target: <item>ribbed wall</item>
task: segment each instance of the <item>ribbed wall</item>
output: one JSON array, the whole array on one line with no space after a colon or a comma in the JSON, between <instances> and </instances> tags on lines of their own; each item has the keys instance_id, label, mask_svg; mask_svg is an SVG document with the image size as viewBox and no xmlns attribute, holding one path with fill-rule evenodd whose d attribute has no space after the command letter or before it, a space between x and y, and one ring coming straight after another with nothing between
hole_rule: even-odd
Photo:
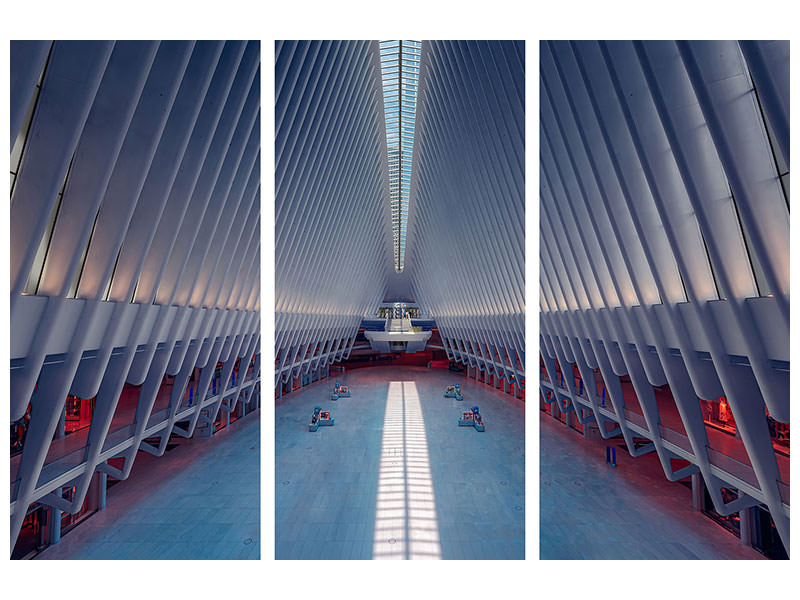
<instances>
[{"instance_id":1,"label":"ribbed wall","mask_svg":"<svg viewBox=\"0 0 800 600\"><path fill-rule=\"evenodd\" d=\"M382 301L388 273L393 270L384 115L377 42L290 42L276 42L275 173L276 203L276 384L348 357L364 311Z\"/></svg>"},{"instance_id":2,"label":"ribbed wall","mask_svg":"<svg viewBox=\"0 0 800 600\"><path fill-rule=\"evenodd\" d=\"M412 175L406 266L417 303L435 319L449 357L520 385L524 379L524 234L524 88L524 42L423 41L414 168Z\"/></svg>"},{"instance_id":3,"label":"ribbed wall","mask_svg":"<svg viewBox=\"0 0 800 600\"><path fill-rule=\"evenodd\" d=\"M435 318L450 357L524 386L524 44L508 42L423 42L410 203L406 268L410 290L423 309ZM362 317L377 307L393 277L391 220L382 93L377 42L278 42L276 52L276 384L347 357Z\"/></svg>"},{"instance_id":4,"label":"ribbed wall","mask_svg":"<svg viewBox=\"0 0 800 600\"><path fill-rule=\"evenodd\" d=\"M781 481L764 408L777 422L789 422L789 353L788 42L543 42L541 46L540 101L540 350L547 376L541 382L546 401L559 400L576 409L580 422L597 421L605 437L605 423L616 422L633 456L655 449L670 480L701 472L717 511L725 515L758 502L767 504L788 550L788 482ZM721 465L712 455L698 399L713 400L726 396L752 468ZM667 440L652 387L668 384L687 435ZM606 386L612 406L600 406L595 385L575 386L572 376L557 382L554 358L568 376L574 363L583 382L593 381L598 370ZM618 376L629 375L645 419L638 424L628 419ZM740 498L726 505L719 492L722 485L739 489ZM693 466L675 473L670 458L686 458ZM633 435L652 439L653 444L638 450L633 444Z\"/></svg>"},{"instance_id":5,"label":"ribbed wall","mask_svg":"<svg viewBox=\"0 0 800 600\"><path fill-rule=\"evenodd\" d=\"M11 422L22 419L30 403L31 411L21 459L11 485L12 547L30 502L37 501L71 513L79 510L96 470L124 480L128 476L138 449L163 454L171 432L191 437L197 424L213 422L220 408L232 412L238 401L257 402L260 376L260 270L259 77L259 42L67 42L12 42L11 47ZM86 447L42 469L68 394L97 400ZM109 431L124 384L141 385L134 422L119 431ZM153 405L165 374L175 376L168 408L153 414ZM195 403L188 408L181 403L194 370L199 369ZM230 381L238 357L240 375L253 366L253 378ZM209 391L218 362L222 362L222 387ZM59 490L68 484L77 488L70 502L62 498ZM125 458L121 471L107 465L108 458ZM159 437L158 447L142 440ZM187 430L175 425L188 420Z\"/></svg>"}]
</instances>

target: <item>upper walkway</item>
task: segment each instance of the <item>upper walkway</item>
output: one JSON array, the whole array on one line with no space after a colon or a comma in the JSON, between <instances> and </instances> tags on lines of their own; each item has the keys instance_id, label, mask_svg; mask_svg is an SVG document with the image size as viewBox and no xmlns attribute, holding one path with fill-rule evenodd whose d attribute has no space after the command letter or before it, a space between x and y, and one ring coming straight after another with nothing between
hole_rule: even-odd
<instances>
[{"instance_id":1,"label":"upper walkway","mask_svg":"<svg viewBox=\"0 0 800 600\"><path fill-rule=\"evenodd\" d=\"M217 432L211 439L176 439L178 446L157 458L141 451L129 478L108 489L107 508L91 516L62 538L61 542L48 548L35 558L40 559L258 559L260 555L260 474L259 467L260 411L256 411Z\"/></svg>"}]
</instances>

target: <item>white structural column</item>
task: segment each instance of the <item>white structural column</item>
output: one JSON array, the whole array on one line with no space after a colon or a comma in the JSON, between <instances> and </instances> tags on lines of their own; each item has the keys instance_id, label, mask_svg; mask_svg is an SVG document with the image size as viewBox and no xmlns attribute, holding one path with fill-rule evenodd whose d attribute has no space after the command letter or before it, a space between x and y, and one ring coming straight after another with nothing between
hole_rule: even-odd
<instances>
[{"instance_id":1,"label":"white structural column","mask_svg":"<svg viewBox=\"0 0 800 600\"><path fill-rule=\"evenodd\" d=\"M12 105L24 115L11 130L13 183L11 193L12 264L11 275L11 423L30 416L22 452L11 475L11 543L12 549L29 505L35 501L71 513L79 512L96 471L118 479L128 478L139 449L161 455L171 434L192 436L197 425L212 423L221 405L232 411L243 400L257 406L260 390L259 80L260 50L259 42L121 42L12 43ZM57 461L46 459L68 395L96 399L86 445ZM124 385L140 386L134 419L120 426L114 419ZM167 375L174 378L169 406L154 413L155 399ZM194 405L184 403L191 377L197 369L206 376L193 385ZM211 375L220 361L224 366L222 383L211 393ZM69 501L62 497L62 487L76 487ZM111 458L124 459L121 470L107 464ZM239 377L233 385L230 376L238 358Z\"/></svg>"},{"instance_id":2,"label":"white structural column","mask_svg":"<svg viewBox=\"0 0 800 600\"><path fill-rule=\"evenodd\" d=\"M524 388L525 357L524 348L524 161L525 151L524 128L524 42L423 41L422 50L406 256L406 267L416 301L435 319L449 358Z\"/></svg>"},{"instance_id":3,"label":"white structural column","mask_svg":"<svg viewBox=\"0 0 800 600\"><path fill-rule=\"evenodd\" d=\"M768 507L785 547L789 548L789 487L779 472L767 417L789 423L789 341L788 42L543 42L541 46L540 97L540 353L545 373L539 387L546 402L557 402L560 410L574 411L580 423L597 422L604 437L621 433L633 456L656 450L668 479L701 476L717 511L725 516L761 503ZM716 401L727 399L750 465L722 456L709 442L699 400ZM653 388L668 384L686 435L664 429ZM619 377L629 376L643 414L639 418L626 410ZM594 372L601 373L608 397L598 398ZM738 499L726 502L720 491L723 486L738 490ZM675 472L670 461L678 457L691 463ZM647 438L653 443L636 447L632 437ZM575 386L573 364L585 385ZM565 380L556 380L556 360Z\"/></svg>"},{"instance_id":4,"label":"white structural column","mask_svg":"<svg viewBox=\"0 0 800 600\"><path fill-rule=\"evenodd\" d=\"M286 42L276 42L276 144L275 149L276 233L276 386L348 357L363 315L383 300L387 274L392 268L392 246L388 191L388 173L379 58L377 42Z\"/></svg>"}]
</instances>

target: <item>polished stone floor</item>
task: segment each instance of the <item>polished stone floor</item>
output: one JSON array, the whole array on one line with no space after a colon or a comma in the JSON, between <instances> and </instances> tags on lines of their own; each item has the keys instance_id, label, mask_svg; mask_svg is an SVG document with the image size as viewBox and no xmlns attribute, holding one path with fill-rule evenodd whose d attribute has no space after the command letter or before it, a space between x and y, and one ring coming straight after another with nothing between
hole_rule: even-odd
<instances>
[{"instance_id":1,"label":"polished stone floor","mask_svg":"<svg viewBox=\"0 0 800 600\"><path fill-rule=\"evenodd\" d=\"M129 479L112 486L108 491L106 509L91 516L62 537L61 542L46 549L36 559L258 559L260 555L259 410L222 429L211 438L180 440L177 446L159 458L139 452Z\"/></svg>"},{"instance_id":2,"label":"polished stone floor","mask_svg":"<svg viewBox=\"0 0 800 600\"><path fill-rule=\"evenodd\" d=\"M545 414L540 412L540 559L764 559L760 553L739 543L739 539L692 508L691 491L681 484L668 482L654 453L634 459L618 447L616 469L605 462L606 441L585 439L577 432Z\"/></svg>"},{"instance_id":3,"label":"polished stone floor","mask_svg":"<svg viewBox=\"0 0 800 600\"><path fill-rule=\"evenodd\" d=\"M336 375L286 395L276 406L276 559L524 559L524 404L511 396L447 370L416 367L367 367ZM485 432L458 426L458 416L478 404L486 426ZM315 405L331 411L336 425L309 432L307 425ZM350 386L353 397L330 401L330 393L335 380ZM465 400L461 401L442 397L446 385L460 382Z\"/></svg>"}]
</instances>

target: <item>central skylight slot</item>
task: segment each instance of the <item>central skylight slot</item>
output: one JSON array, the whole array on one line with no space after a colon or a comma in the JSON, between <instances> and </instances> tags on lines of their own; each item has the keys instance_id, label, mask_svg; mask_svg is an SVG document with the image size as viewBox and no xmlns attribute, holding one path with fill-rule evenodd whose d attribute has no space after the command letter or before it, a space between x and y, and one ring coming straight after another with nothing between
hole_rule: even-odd
<instances>
[{"instance_id":1,"label":"central skylight slot","mask_svg":"<svg viewBox=\"0 0 800 600\"><path fill-rule=\"evenodd\" d=\"M402 40L379 41L386 128L390 194L395 270L401 272L404 267L413 148L415 129L418 83L422 41Z\"/></svg>"}]
</instances>

